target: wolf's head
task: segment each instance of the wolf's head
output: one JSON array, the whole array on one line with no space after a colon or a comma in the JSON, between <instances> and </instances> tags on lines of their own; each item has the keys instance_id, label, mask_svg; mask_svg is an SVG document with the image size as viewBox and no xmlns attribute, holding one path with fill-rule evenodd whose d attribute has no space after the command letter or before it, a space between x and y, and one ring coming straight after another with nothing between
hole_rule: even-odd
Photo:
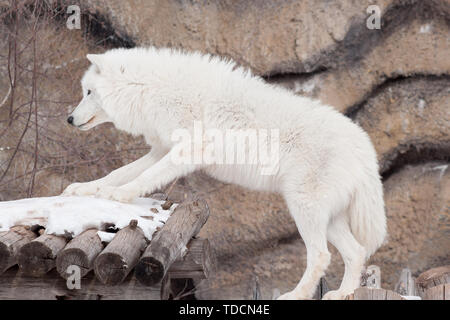
<instances>
[{"instance_id":1,"label":"wolf's head","mask_svg":"<svg viewBox=\"0 0 450 320\"><path fill-rule=\"evenodd\" d=\"M102 59L100 55L88 54L87 58L92 64L83 77L81 81L83 94L83 98L67 119L68 123L82 130L88 130L102 123L108 122L112 122L112 120L108 115L105 109L99 92L99 88L102 84L102 78L100 74L102 67Z\"/></svg>"}]
</instances>

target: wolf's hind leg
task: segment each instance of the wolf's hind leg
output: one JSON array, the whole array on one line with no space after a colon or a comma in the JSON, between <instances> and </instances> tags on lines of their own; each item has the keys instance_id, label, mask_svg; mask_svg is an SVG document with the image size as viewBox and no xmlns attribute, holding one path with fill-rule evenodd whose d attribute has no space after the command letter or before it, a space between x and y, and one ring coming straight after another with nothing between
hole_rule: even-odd
<instances>
[{"instance_id":1,"label":"wolf's hind leg","mask_svg":"<svg viewBox=\"0 0 450 320\"><path fill-rule=\"evenodd\" d=\"M341 214L331 221L327 233L328 239L332 245L336 247L343 259L345 266L345 270L340 289L328 292L324 295L323 299L343 299L357 288L359 287L360 283L361 272L364 266L366 254L365 250L354 237L344 216Z\"/></svg>"},{"instance_id":2,"label":"wolf's hind leg","mask_svg":"<svg viewBox=\"0 0 450 320\"><path fill-rule=\"evenodd\" d=\"M279 299L287 299L291 300L306 299L311 299L314 294L320 279L324 274L330 262L330 254L327 247L327 240L326 235L329 216L328 210L315 204L311 204L311 198L305 197L301 197L304 199L292 199L286 198L290 212L295 221L301 236L306 246L307 252L307 267L300 281L294 290L279 297Z\"/></svg>"}]
</instances>

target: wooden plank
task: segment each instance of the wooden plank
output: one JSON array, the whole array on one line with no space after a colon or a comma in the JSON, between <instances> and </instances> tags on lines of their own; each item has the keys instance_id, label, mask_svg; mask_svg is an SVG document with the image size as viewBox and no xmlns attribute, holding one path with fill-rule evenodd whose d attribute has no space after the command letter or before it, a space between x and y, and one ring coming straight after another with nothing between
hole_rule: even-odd
<instances>
[{"instance_id":1,"label":"wooden plank","mask_svg":"<svg viewBox=\"0 0 450 320\"><path fill-rule=\"evenodd\" d=\"M425 293L424 294L424 300L450 300L450 284L446 283L448 284L442 284L426 289Z\"/></svg>"},{"instance_id":2,"label":"wooden plank","mask_svg":"<svg viewBox=\"0 0 450 320\"><path fill-rule=\"evenodd\" d=\"M372 290L374 290L375 289L365 288L358 288L354 290L354 295L353 299L356 300L372 300Z\"/></svg>"},{"instance_id":3,"label":"wooden plank","mask_svg":"<svg viewBox=\"0 0 450 320\"><path fill-rule=\"evenodd\" d=\"M31 276L41 276L54 268L56 264L55 260L58 253L63 249L67 242L67 238L48 234L44 234L28 243L22 246L18 253L18 264L24 274Z\"/></svg>"},{"instance_id":4,"label":"wooden plank","mask_svg":"<svg viewBox=\"0 0 450 320\"><path fill-rule=\"evenodd\" d=\"M102 283L110 285L116 285L122 282L131 271L137 263L142 252L147 244L145 238L143 231L137 226L137 220L132 220L129 226L120 230L108 245L96 258L94 264L94 270L97 277Z\"/></svg>"},{"instance_id":5,"label":"wooden plank","mask_svg":"<svg viewBox=\"0 0 450 320\"><path fill-rule=\"evenodd\" d=\"M423 298L427 289L443 284L450 283L450 265L434 268L424 272L416 279L416 289L418 294Z\"/></svg>"},{"instance_id":6,"label":"wooden plank","mask_svg":"<svg viewBox=\"0 0 450 320\"><path fill-rule=\"evenodd\" d=\"M402 296L395 292L390 290L385 290L387 291L386 294L386 300L405 300Z\"/></svg>"},{"instance_id":7,"label":"wooden plank","mask_svg":"<svg viewBox=\"0 0 450 320\"><path fill-rule=\"evenodd\" d=\"M59 273L54 269L46 274L38 278L34 277L25 277L17 267L13 267L4 273L0 278L0 300L22 299L29 300L160 300L160 287L150 287L141 285L131 274L120 284L112 287L103 285L95 276L93 273L89 273L85 278L81 279L81 288L70 290L67 286L66 280L60 277Z\"/></svg>"},{"instance_id":8,"label":"wooden plank","mask_svg":"<svg viewBox=\"0 0 450 320\"><path fill-rule=\"evenodd\" d=\"M206 221L209 216L209 209L205 201L197 200L180 204L158 233L154 237L136 266L135 271L136 278L143 284L148 285L153 285L161 281L174 261L186 250L186 246L190 239L198 233Z\"/></svg>"},{"instance_id":9,"label":"wooden plank","mask_svg":"<svg viewBox=\"0 0 450 320\"><path fill-rule=\"evenodd\" d=\"M100 238L97 234L97 229L91 229L85 231L70 241L58 255L56 261L57 270L62 277L67 279L70 274L67 271L70 266L78 266L80 269L81 277L84 277L89 271L93 269L95 259L104 248Z\"/></svg>"},{"instance_id":10,"label":"wooden plank","mask_svg":"<svg viewBox=\"0 0 450 320\"><path fill-rule=\"evenodd\" d=\"M15 226L8 231L0 233L0 275L9 268L17 264L17 256L19 251L22 246L28 243L37 237L35 233L31 231L30 227L26 226Z\"/></svg>"},{"instance_id":11,"label":"wooden plank","mask_svg":"<svg viewBox=\"0 0 450 320\"><path fill-rule=\"evenodd\" d=\"M372 299L370 300L386 300L387 296L387 290L381 289L368 289L372 291Z\"/></svg>"}]
</instances>

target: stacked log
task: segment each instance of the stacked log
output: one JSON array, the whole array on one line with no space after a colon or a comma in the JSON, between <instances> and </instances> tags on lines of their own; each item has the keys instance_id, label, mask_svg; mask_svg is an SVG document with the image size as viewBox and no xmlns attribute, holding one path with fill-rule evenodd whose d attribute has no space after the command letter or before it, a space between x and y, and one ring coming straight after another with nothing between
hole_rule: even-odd
<instances>
[{"instance_id":1,"label":"stacked log","mask_svg":"<svg viewBox=\"0 0 450 320\"><path fill-rule=\"evenodd\" d=\"M137 220L132 220L129 226L119 231L114 238L95 260L94 265L95 274L102 283L109 285L115 285L121 283L133 269L146 246L147 245L143 231L137 226Z\"/></svg>"},{"instance_id":2,"label":"stacked log","mask_svg":"<svg viewBox=\"0 0 450 320\"><path fill-rule=\"evenodd\" d=\"M31 228L24 226L15 226L8 231L0 233L0 275L9 268L16 264L17 264L17 259L18 253L21 247L36 238L36 234L29 229Z\"/></svg>"},{"instance_id":3,"label":"stacked log","mask_svg":"<svg viewBox=\"0 0 450 320\"><path fill-rule=\"evenodd\" d=\"M21 247L18 253L18 264L25 275L38 277L43 275L54 268L56 265L56 257L60 251L64 248L68 240L64 237L47 234L44 234Z\"/></svg>"},{"instance_id":4,"label":"stacked log","mask_svg":"<svg viewBox=\"0 0 450 320\"><path fill-rule=\"evenodd\" d=\"M91 229L85 231L81 234L70 241L58 255L56 261L56 266L59 273L63 278L67 278L70 275L67 271L70 266L75 266L79 267L81 273L81 277L84 277L89 271L93 269L95 259L103 249L103 245L98 235L96 229Z\"/></svg>"},{"instance_id":5,"label":"stacked log","mask_svg":"<svg viewBox=\"0 0 450 320\"><path fill-rule=\"evenodd\" d=\"M204 224L209 216L209 210L206 202L199 200L185 203L178 206L175 211L167 221L164 226L156 235L152 240L139 261L135 269L136 278L143 284L148 286L153 285L161 281L164 277L172 263L179 257L180 253L187 250L186 246L192 237L196 235Z\"/></svg>"}]
</instances>

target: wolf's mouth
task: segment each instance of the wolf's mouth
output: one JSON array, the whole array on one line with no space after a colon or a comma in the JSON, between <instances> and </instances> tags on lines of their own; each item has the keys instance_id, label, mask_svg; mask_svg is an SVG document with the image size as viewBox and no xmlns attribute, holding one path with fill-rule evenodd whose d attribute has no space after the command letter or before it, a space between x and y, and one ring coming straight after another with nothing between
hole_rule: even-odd
<instances>
[{"instance_id":1,"label":"wolf's mouth","mask_svg":"<svg viewBox=\"0 0 450 320\"><path fill-rule=\"evenodd\" d=\"M87 125L93 121L95 117L94 115L93 117L91 117L88 121L83 124L82 124L77 127L81 128Z\"/></svg>"}]
</instances>

